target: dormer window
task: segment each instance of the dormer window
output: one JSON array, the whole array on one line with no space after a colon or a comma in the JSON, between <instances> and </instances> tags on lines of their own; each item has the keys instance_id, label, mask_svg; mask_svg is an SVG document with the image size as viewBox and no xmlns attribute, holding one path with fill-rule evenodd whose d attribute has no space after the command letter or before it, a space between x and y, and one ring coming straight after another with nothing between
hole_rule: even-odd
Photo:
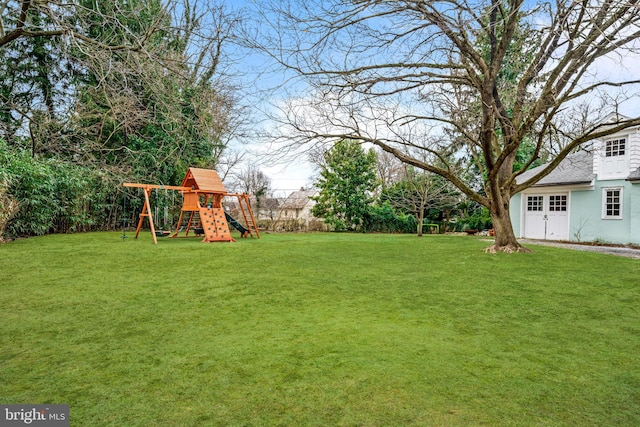
<instances>
[{"instance_id":1,"label":"dormer window","mask_svg":"<svg viewBox=\"0 0 640 427\"><path fill-rule=\"evenodd\" d=\"M605 150L605 157L625 156L626 139L623 138L618 139L606 141Z\"/></svg>"},{"instance_id":2,"label":"dormer window","mask_svg":"<svg viewBox=\"0 0 640 427\"><path fill-rule=\"evenodd\" d=\"M629 174L629 163L627 146L628 136L619 136L603 141L601 156L599 160L598 179L602 180L625 179Z\"/></svg>"}]
</instances>

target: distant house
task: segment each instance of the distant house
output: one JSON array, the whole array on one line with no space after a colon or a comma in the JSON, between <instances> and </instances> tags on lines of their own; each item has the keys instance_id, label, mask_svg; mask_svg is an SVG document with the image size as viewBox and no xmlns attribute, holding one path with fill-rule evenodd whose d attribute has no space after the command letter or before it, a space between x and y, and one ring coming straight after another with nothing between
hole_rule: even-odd
<instances>
[{"instance_id":1,"label":"distant house","mask_svg":"<svg viewBox=\"0 0 640 427\"><path fill-rule=\"evenodd\" d=\"M601 141L595 141L588 152L581 152L570 155L552 172L533 186L512 197L510 214L516 236L524 238L577 241L598 241L624 244L629 243L640 244L640 128L636 127L610 136ZM526 171L517 181L522 182L540 171L545 165Z\"/></svg>"},{"instance_id":2,"label":"distant house","mask_svg":"<svg viewBox=\"0 0 640 427\"><path fill-rule=\"evenodd\" d=\"M323 229L324 225L321 219L314 217L311 211L316 202L310 198L318 195L318 190L301 188L300 190L291 193L284 201L281 206L278 222L278 228L287 231L306 231Z\"/></svg>"}]
</instances>

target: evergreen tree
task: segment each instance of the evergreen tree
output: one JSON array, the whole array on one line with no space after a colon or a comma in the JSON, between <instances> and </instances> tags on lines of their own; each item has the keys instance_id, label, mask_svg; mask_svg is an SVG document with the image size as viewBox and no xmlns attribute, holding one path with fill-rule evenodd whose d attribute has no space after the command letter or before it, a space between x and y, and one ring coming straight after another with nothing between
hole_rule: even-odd
<instances>
[{"instance_id":1,"label":"evergreen tree","mask_svg":"<svg viewBox=\"0 0 640 427\"><path fill-rule=\"evenodd\" d=\"M333 225L336 231L342 231L346 230L357 231L362 230L363 223L373 201L372 195L376 185L376 155L373 149L365 151L361 145L352 141L345 140L338 143L330 150L325 153L325 163L322 168L319 179L316 185L320 190L319 195L313 199L317 202L312 211L316 217L323 218L327 224Z\"/></svg>"}]
</instances>

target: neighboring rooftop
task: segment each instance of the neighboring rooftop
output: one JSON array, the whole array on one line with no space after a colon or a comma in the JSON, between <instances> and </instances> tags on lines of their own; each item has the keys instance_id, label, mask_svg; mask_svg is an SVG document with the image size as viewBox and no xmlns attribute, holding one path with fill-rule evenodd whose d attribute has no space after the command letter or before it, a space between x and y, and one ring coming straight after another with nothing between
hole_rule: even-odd
<instances>
[{"instance_id":1,"label":"neighboring rooftop","mask_svg":"<svg viewBox=\"0 0 640 427\"><path fill-rule=\"evenodd\" d=\"M302 209L308 204L310 196L314 196L317 194L318 190L314 188L308 189L301 188L300 190L291 193L284 202L282 208L285 209Z\"/></svg>"}]
</instances>

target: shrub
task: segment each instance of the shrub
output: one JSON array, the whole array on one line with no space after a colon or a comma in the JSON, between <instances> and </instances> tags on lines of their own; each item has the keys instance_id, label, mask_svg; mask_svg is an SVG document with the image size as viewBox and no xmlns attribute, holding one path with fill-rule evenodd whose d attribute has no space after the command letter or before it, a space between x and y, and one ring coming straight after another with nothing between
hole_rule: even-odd
<instances>
[{"instance_id":1,"label":"shrub","mask_svg":"<svg viewBox=\"0 0 640 427\"><path fill-rule=\"evenodd\" d=\"M0 140L0 166L4 172L3 177L5 199L15 201L12 205L14 211L10 217L3 201L2 217L7 219L2 231L11 236L26 236L110 228L115 225L118 207L116 186L111 184L97 171L84 168L57 160L33 158L26 152L10 149Z\"/></svg>"},{"instance_id":2,"label":"shrub","mask_svg":"<svg viewBox=\"0 0 640 427\"><path fill-rule=\"evenodd\" d=\"M464 219L464 224L463 228L475 229L480 230L488 229L492 228L492 221L491 216L489 210L483 206L478 209L474 211L472 215Z\"/></svg>"},{"instance_id":3,"label":"shrub","mask_svg":"<svg viewBox=\"0 0 640 427\"><path fill-rule=\"evenodd\" d=\"M8 193L8 188L9 184L8 179L5 173L0 173L0 243L5 240L5 232L7 224L18 211L19 205L18 201L11 197Z\"/></svg>"},{"instance_id":4,"label":"shrub","mask_svg":"<svg viewBox=\"0 0 640 427\"><path fill-rule=\"evenodd\" d=\"M412 215L408 215L402 214L398 215L387 200L381 206L371 206L365 218L365 225L366 231L371 232L406 233L415 233L417 230L417 219Z\"/></svg>"}]
</instances>

